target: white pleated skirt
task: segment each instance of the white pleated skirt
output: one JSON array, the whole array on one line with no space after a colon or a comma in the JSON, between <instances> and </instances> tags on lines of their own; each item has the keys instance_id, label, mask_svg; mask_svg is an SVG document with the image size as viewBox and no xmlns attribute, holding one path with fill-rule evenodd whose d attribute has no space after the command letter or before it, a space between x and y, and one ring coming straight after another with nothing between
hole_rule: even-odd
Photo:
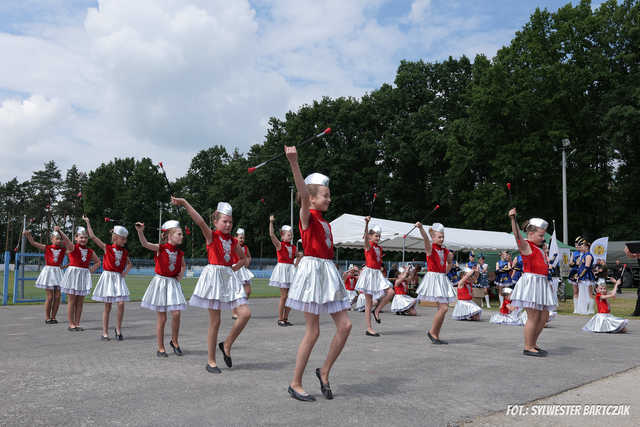
<instances>
[{"instance_id":1,"label":"white pleated skirt","mask_svg":"<svg viewBox=\"0 0 640 427\"><path fill-rule=\"evenodd\" d=\"M348 290L348 288L346 291L348 300L351 302L356 298L359 296L358 292L352 290Z\"/></svg>"},{"instance_id":2,"label":"white pleated skirt","mask_svg":"<svg viewBox=\"0 0 640 427\"><path fill-rule=\"evenodd\" d=\"M253 273L247 268L244 266L237 271L235 273L241 283L250 285L251 284L251 280L255 277Z\"/></svg>"},{"instance_id":3,"label":"white pleated skirt","mask_svg":"<svg viewBox=\"0 0 640 427\"><path fill-rule=\"evenodd\" d=\"M357 280L355 289L377 297L384 295L386 289L392 287L391 282L387 280L379 269L373 269L365 266L360 273L358 280Z\"/></svg>"},{"instance_id":4,"label":"white pleated skirt","mask_svg":"<svg viewBox=\"0 0 640 427\"><path fill-rule=\"evenodd\" d=\"M315 314L326 313L334 313L348 309L351 305L347 295L345 287L337 268L332 260L308 256L304 256L297 267L288 295L286 306L297 310Z\"/></svg>"},{"instance_id":5,"label":"white pleated skirt","mask_svg":"<svg viewBox=\"0 0 640 427\"><path fill-rule=\"evenodd\" d=\"M522 322L522 325L526 324L528 317L526 310L522 310L519 317L520 317L520 321ZM550 310L549 313L549 317L547 321L547 324L553 320L557 316L557 312Z\"/></svg>"},{"instance_id":6,"label":"white pleated skirt","mask_svg":"<svg viewBox=\"0 0 640 427\"><path fill-rule=\"evenodd\" d=\"M231 310L234 308L247 303L247 298L242 283L231 267L219 265L214 265L208 264L202 271L188 304L199 307L216 310Z\"/></svg>"},{"instance_id":7,"label":"white pleated skirt","mask_svg":"<svg viewBox=\"0 0 640 427\"><path fill-rule=\"evenodd\" d=\"M293 264L281 263L277 263L274 269L270 278L269 285L270 286L281 288L290 288L291 283L295 275L296 268Z\"/></svg>"},{"instance_id":8,"label":"white pleated skirt","mask_svg":"<svg viewBox=\"0 0 640 427\"><path fill-rule=\"evenodd\" d=\"M65 271L61 285L61 292L68 294L82 296L88 295L92 286L91 274L88 268L69 266Z\"/></svg>"},{"instance_id":9,"label":"white pleated skirt","mask_svg":"<svg viewBox=\"0 0 640 427\"><path fill-rule=\"evenodd\" d=\"M514 326L523 326L524 324L520 315L522 309L518 308L508 314L505 314L498 312L492 315L489 322L494 324L498 324Z\"/></svg>"},{"instance_id":10,"label":"white pleated skirt","mask_svg":"<svg viewBox=\"0 0 640 427\"><path fill-rule=\"evenodd\" d=\"M482 309L476 303L471 300L457 300L456 304L452 313L451 317L456 320L470 320L474 316L482 313Z\"/></svg>"},{"instance_id":11,"label":"white pleated skirt","mask_svg":"<svg viewBox=\"0 0 640 427\"><path fill-rule=\"evenodd\" d=\"M63 280L63 273L60 267L56 266L44 266L37 278L35 283L35 287L43 289L48 289L52 290L56 288L60 288L60 286Z\"/></svg>"},{"instance_id":12,"label":"white pleated skirt","mask_svg":"<svg viewBox=\"0 0 640 427\"><path fill-rule=\"evenodd\" d=\"M110 271L103 271L95 287L91 298L96 301L109 302L107 303L129 301L130 297L128 288L125 280L121 273Z\"/></svg>"},{"instance_id":13,"label":"white pleated skirt","mask_svg":"<svg viewBox=\"0 0 640 427\"><path fill-rule=\"evenodd\" d=\"M420 301L428 301L442 303L446 303L453 302L457 300L456 294L450 281L445 273L427 272L423 278L417 290L417 299Z\"/></svg>"},{"instance_id":14,"label":"white pleated skirt","mask_svg":"<svg viewBox=\"0 0 640 427\"><path fill-rule=\"evenodd\" d=\"M587 332L602 333L620 333L627 325L629 320L616 317L608 313L597 313L588 321L582 329Z\"/></svg>"},{"instance_id":15,"label":"white pleated skirt","mask_svg":"<svg viewBox=\"0 0 640 427\"><path fill-rule=\"evenodd\" d=\"M530 308L538 310L553 310L558 304L557 296L548 280L546 275L541 275L525 272L515 285L510 297L513 306L525 308Z\"/></svg>"},{"instance_id":16,"label":"white pleated skirt","mask_svg":"<svg viewBox=\"0 0 640 427\"><path fill-rule=\"evenodd\" d=\"M590 286L592 291L595 284L593 281L579 281L578 284L579 289L578 293L578 297L575 301L574 314L583 314L587 315L595 313L595 303L589 291Z\"/></svg>"},{"instance_id":17,"label":"white pleated skirt","mask_svg":"<svg viewBox=\"0 0 640 427\"><path fill-rule=\"evenodd\" d=\"M401 295L395 294L391 304L391 312L403 312L408 310L412 308L416 304L417 300L413 298L408 295L402 294Z\"/></svg>"},{"instance_id":18,"label":"white pleated skirt","mask_svg":"<svg viewBox=\"0 0 640 427\"><path fill-rule=\"evenodd\" d=\"M174 277L161 276L156 274L150 282L142 299L141 307L159 312L176 311L185 310L187 306L180 282Z\"/></svg>"}]
</instances>

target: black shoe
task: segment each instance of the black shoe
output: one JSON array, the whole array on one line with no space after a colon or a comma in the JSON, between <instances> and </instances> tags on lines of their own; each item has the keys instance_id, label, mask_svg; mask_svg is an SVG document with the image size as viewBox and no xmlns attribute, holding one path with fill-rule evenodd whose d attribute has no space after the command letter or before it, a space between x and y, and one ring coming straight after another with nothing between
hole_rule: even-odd
<instances>
[{"instance_id":1,"label":"black shoe","mask_svg":"<svg viewBox=\"0 0 640 427\"><path fill-rule=\"evenodd\" d=\"M172 348L175 354L179 356L183 356L183 352L179 346L176 347L172 341L171 339L170 341L170 345Z\"/></svg>"},{"instance_id":2,"label":"black shoe","mask_svg":"<svg viewBox=\"0 0 640 427\"><path fill-rule=\"evenodd\" d=\"M50 322L52 324L57 324L58 322L55 318L53 319L51 319Z\"/></svg>"},{"instance_id":3,"label":"black shoe","mask_svg":"<svg viewBox=\"0 0 640 427\"><path fill-rule=\"evenodd\" d=\"M162 351L162 352L158 350L156 354L157 354L157 357L166 358L168 358L168 356L166 352Z\"/></svg>"},{"instance_id":4,"label":"black shoe","mask_svg":"<svg viewBox=\"0 0 640 427\"><path fill-rule=\"evenodd\" d=\"M116 331L118 330L114 328L114 332L116 340L121 341L123 340L123 337L121 333L120 334Z\"/></svg>"},{"instance_id":5,"label":"black shoe","mask_svg":"<svg viewBox=\"0 0 640 427\"><path fill-rule=\"evenodd\" d=\"M81 326L76 326L75 329L77 331L84 331L84 328L80 327Z\"/></svg>"},{"instance_id":6,"label":"black shoe","mask_svg":"<svg viewBox=\"0 0 640 427\"><path fill-rule=\"evenodd\" d=\"M292 326L294 325L287 320L286 320L284 321L286 326Z\"/></svg>"},{"instance_id":7,"label":"black shoe","mask_svg":"<svg viewBox=\"0 0 640 427\"><path fill-rule=\"evenodd\" d=\"M206 368L207 372L216 374L220 374L223 372L216 366L217 367L213 367L208 364L207 363Z\"/></svg>"},{"instance_id":8,"label":"black shoe","mask_svg":"<svg viewBox=\"0 0 640 427\"><path fill-rule=\"evenodd\" d=\"M380 317L376 316L375 311L372 311L371 313L373 316L375 321L379 324L381 323Z\"/></svg>"},{"instance_id":9,"label":"black shoe","mask_svg":"<svg viewBox=\"0 0 640 427\"><path fill-rule=\"evenodd\" d=\"M380 335L380 334L376 332L377 333L371 333L368 331L366 331L365 334L366 336L379 337Z\"/></svg>"},{"instance_id":10,"label":"black shoe","mask_svg":"<svg viewBox=\"0 0 640 427\"><path fill-rule=\"evenodd\" d=\"M431 341L433 344L440 345L444 345L448 344L448 342L443 340L437 339L439 338L435 338L429 333L431 332L427 332L427 336Z\"/></svg>"},{"instance_id":11,"label":"black shoe","mask_svg":"<svg viewBox=\"0 0 640 427\"><path fill-rule=\"evenodd\" d=\"M534 347L537 351L541 353L545 356L549 354L548 353L547 351L542 349L538 347Z\"/></svg>"},{"instance_id":12,"label":"black shoe","mask_svg":"<svg viewBox=\"0 0 640 427\"><path fill-rule=\"evenodd\" d=\"M303 395L297 392L290 386L289 385L288 392L291 397L300 401L304 401L306 402L310 401L314 401L316 400L313 396L306 394L308 395Z\"/></svg>"},{"instance_id":13,"label":"black shoe","mask_svg":"<svg viewBox=\"0 0 640 427\"><path fill-rule=\"evenodd\" d=\"M50 319L46 319L48 320L45 320L45 324L51 324L52 323Z\"/></svg>"},{"instance_id":14,"label":"black shoe","mask_svg":"<svg viewBox=\"0 0 640 427\"><path fill-rule=\"evenodd\" d=\"M327 400L331 400L333 399L333 395L328 381L325 385L322 381L320 368L317 368L315 371L317 377L320 382L321 387L321 391Z\"/></svg>"},{"instance_id":15,"label":"black shoe","mask_svg":"<svg viewBox=\"0 0 640 427\"><path fill-rule=\"evenodd\" d=\"M535 352L527 350L523 350L523 355L538 357L544 357L547 355L539 351Z\"/></svg>"},{"instance_id":16,"label":"black shoe","mask_svg":"<svg viewBox=\"0 0 640 427\"><path fill-rule=\"evenodd\" d=\"M101 336L101 341L110 341L110 338L107 336Z\"/></svg>"},{"instance_id":17,"label":"black shoe","mask_svg":"<svg viewBox=\"0 0 640 427\"><path fill-rule=\"evenodd\" d=\"M287 326L286 322L281 320L278 320L277 324L279 325L277 326L285 327Z\"/></svg>"},{"instance_id":18,"label":"black shoe","mask_svg":"<svg viewBox=\"0 0 640 427\"><path fill-rule=\"evenodd\" d=\"M73 332L77 331L77 327L68 327L68 331L72 331Z\"/></svg>"},{"instance_id":19,"label":"black shoe","mask_svg":"<svg viewBox=\"0 0 640 427\"><path fill-rule=\"evenodd\" d=\"M227 366L227 367L231 368L232 366L232 361L231 357L226 354L224 350L224 343L222 342L220 342L218 346L221 351L223 355L224 361Z\"/></svg>"}]
</instances>

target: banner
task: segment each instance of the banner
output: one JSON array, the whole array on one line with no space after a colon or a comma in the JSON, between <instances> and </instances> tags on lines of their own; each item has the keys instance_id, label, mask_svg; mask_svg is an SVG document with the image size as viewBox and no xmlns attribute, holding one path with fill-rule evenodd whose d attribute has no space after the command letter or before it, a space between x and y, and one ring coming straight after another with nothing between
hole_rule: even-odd
<instances>
[{"instance_id":1,"label":"banner","mask_svg":"<svg viewBox=\"0 0 640 427\"><path fill-rule=\"evenodd\" d=\"M594 263L601 259L606 262L607 253L608 245L608 237L603 237L595 240L592 244L589 251L593 254Z\"/></svg>"},{"instance_id":2,"label":"banner","mask_svg":"<svg viewBox=\"0 0 640 427\"><path fill-rule=\"evenodd\" d=\"M558 256L561 274L564 277L568 276L570 269L570 264L572 255L570 248L560 248L559 251L559 256Z\"/></svg>"}]
</instances>

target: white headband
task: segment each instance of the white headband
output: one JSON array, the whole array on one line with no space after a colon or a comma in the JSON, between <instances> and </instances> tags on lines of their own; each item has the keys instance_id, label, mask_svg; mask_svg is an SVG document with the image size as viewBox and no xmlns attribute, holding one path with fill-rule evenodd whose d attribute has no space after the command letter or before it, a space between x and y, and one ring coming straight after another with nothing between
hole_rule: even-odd
<instances>
[{"instance_id":1,"label":"white headband","mask_svg":"<svg viewBox=\"0 0 640 427\"><path fill-rule=\"evenodd\" d=\"M242 228L238 228L236 232L236 235L245 235L245 230Z\"/></svg>"},{"instance_id":2,"label":"white headband","mask_svg":"<svg viewBox=\"0 0 640 427\"><path fill-rule=\"evenodd\" d=\"M313 173L309 175L304 180L305 184L315 184L323 186L329 186L329 181L330 181L329 177L319 173Z\"/></svg>"},{"instance_id":3,"label":"white headband","mask_svg":"<svg viewBox=\"0 0 640 427\"><path fill-rule=\"evenodd\" d=\"M168 231L169 229L176 228L180 227L180 223L178 221L174 220L169 220L164 223L163 223L161 227L161 231Z\"/></svg>"},{"instance_id":4,"label":"white headband","mask_svg":"<svg viewBox=\"0 0 640 427\"><path fill-rule=\"evenodd\" d=\"M119 225L115 225L117 226L114 226L113 233L125 238L128 236L128 230L124 227Z\"/></svg>"},{"instance_id":5,"label":"white headband","mask_svg":"<svg viewBox=\"0 0 640 427\"><path fill-rule=\"evenodd\" d=\"M216 211L217 211L225 215L232 216L232 207L229 203L225 202L219 202L217 205Z\"/></svg>"},{"instance_id":6,"label":"white headband","mask_svg":"<svg viewBox=\"0 0 640 427\"><path fill-rule=\"evenodd\" d=\"M54 231L51 233L51 237L60 237L60 233L58 231Z\"/></svg>"},{"instance_id":7,"label":"white headband","mask_svg":"<svg viewBox=\"0 0 640 427\"><path fill-rule=\"evenodd\" d=\"M86 227L78 226L76 230L76 235L87 235Z\"/></svg>"},{"instance_id":8,"label":"white headband","mask_svg":"<svg viewBox=\"0 0 640 427\"><path fill-rule=\"evenodd\" d=\"M549 224L548 223L548 222L543 219L539 218L532 218L529 220L529 224L545 230L546 230Z\"/></svg>"},{"instance_id":9,"label":"white headband","mask_svg":"<svg viewBox=\"0 0 640 427\"><path fill-rule=\"evenodd\" d=\"M291 226L287 225L283 225L281 228L281 231L284 232L290 231L292 230Z\"/></svg>"},{"instance_id":10,"label":"white headband","mask_svg":"<svg viewBox=\"0 0 640 427\"><path fill-rule=\"evenodd\" d=\"M506 288L503 288L503 293L508 294L510 294L512 291L512 289L508 287L504 287Z\"/></svg>"},{"instance_id":11,"label":"white headband","mask_svg":"<svg viewBox=\"0 0 640 427\"><path fill-rule=\"evenodd\" d=\"M373 225L369 228L369 231L374 233L377 234L381 234L382 230L381 226L377 224Z\"/></svg>"}]
</instances>

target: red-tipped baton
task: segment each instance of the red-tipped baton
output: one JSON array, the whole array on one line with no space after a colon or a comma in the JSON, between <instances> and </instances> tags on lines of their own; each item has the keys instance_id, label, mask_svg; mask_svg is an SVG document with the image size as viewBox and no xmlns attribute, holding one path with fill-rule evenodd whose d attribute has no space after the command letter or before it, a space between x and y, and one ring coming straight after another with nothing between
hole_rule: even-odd
<instances>
[{"instance_id":1,"label":"red-tipped baton","mask_svg":"<svg viewBox=\"0 0 640 427\"><path fill-rule=\"evenodd\" d=\"M162 162L159 162L159 166L162 172L166 182L170 195L174 195L172 188L165 171Z\"/></svg>"},{"instance_id":2,"label":"red-tipped baton","mask_svg":"<svg viewBox=\"0 0 640 427\"><path fill-rule=\"evenodd\" d=\"M513 207L512 195L511 190L511 184L512 183L508 182L506 184L508 191L509 199L511 207Z\"/></svg>"},{"instance_id":3,"label":"red-tipped baton","mask_svg":"<svg viewBox=\"0 0 640 427\"><path fill-rule=\"evenodd\" d=\"M253 167L248 167L248 172L249 174L253 173L257 169L281 157L286 153L282 152L263 162ZM312 141L317 138L321 137L330 133L332 128L326 128L324 131L305 140L296 145L299 147Z\"/></svg>"},{"instance_id":4,"label":"red-tipped baton","mask_svg":"<svg viewBox=\"0 0 640 427\"><path fill-rule=\"evenodd\" d=\"M375 203L377 196L377 194L374 189L373 197L371 203L369 213L369 217L372 215Z\"/></svg>"},{"instance_id":5,"label":"red-tipped baton","mask_svg":"<svg viewBox=\"0 0 640 427\"><path fill-rule=\"evenodd\" d=\"M107 222L120 222L119 220L113 219L108 217L104 217L104 221Z\"/></svg>"},{"instance_id":6,"label":"red-tipped baton","mask_svg":"<svg viewBox=\"0 0 640 427\"><path fill-rule=\"evenodd\" d=\"M427 216L424 220L423 223L437 210L441 207L439 206L441 205L437 204L436 205L432 210ZM408 233L403 236L403 239L406 239L411 232L416 228L415 224Z\"/></svg>"}]
</instances>

